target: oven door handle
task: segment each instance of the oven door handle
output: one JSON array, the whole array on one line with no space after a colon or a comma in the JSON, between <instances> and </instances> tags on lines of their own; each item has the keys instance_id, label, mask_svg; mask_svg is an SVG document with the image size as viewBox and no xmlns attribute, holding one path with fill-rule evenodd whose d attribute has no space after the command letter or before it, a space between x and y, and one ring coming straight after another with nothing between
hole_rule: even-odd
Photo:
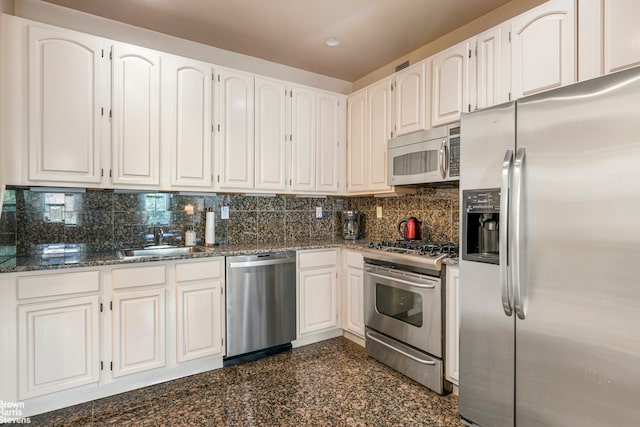
<instances>
[{"instance_id":1,"label":"oven door handle","mask_svg":"<svg viewBox=\"0 0 640 427\"><path fill-rule=\"evenodd\" d=\"M368 271L367 270L367 274L380 278L393 281L411 286L420 288L431 289L435 289L436 285L424 284L419 284L401 279L396 278L378 274Z\"/></svg>"},{"instance_id":2,"label":"oven door handle","mask_svg":"<svg viewBox=\"0 0 640 427\"><path fill-rule=\"evenodd\" d=\"M367 331L366 333L366 337L397 352L421 364L428 365L436 365L436 362L430 360L426 360L418 358L379 339L374 337L371 333Z\"/></svg>"}]
</instances>

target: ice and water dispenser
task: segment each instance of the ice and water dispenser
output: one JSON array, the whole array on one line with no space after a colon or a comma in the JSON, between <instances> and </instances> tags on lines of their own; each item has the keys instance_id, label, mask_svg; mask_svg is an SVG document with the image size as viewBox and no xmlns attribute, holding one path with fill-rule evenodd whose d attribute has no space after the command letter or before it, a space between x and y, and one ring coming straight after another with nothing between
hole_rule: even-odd
<instances>
[{"instance_id":1,"label":"ice and water dispenser","mask_svg":"<svg viewBox=\"0 0 640 427\"><path fill-rule=\"evenodd\" d=\"M500 189L485 189L483 190L463 190L463 209L462 228L463 242L461 251L462 260L499 264L499 236L500 214Z\"/></svg>"}]
</instances>

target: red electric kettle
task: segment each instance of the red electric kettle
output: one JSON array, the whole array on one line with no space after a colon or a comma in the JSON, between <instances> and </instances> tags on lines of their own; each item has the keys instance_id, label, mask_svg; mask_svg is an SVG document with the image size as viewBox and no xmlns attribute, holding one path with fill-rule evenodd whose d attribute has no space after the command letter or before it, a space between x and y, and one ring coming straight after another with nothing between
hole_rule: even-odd
<instances>
[{"instance_id":1,"label":"red electric kettle","mask_svg":"<svg viewBox=\"0 0 640 427\"><path fill-rule=\"evenodd\" d=\"M398 226L398 231L401 237L406 240L421 240L421 231L420 227L421 223L417 218L413 217L408 217L410 218L405 218L399 221Z\"/></svg>"}]
</instances>

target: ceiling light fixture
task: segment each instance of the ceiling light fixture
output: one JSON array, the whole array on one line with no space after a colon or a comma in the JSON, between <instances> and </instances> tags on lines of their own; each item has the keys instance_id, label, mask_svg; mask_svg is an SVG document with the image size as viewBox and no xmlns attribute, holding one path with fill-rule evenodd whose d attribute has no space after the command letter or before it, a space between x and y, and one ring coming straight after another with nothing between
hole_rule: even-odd
<instances>
[{"instance_id":1,"label":"ceiling light fixture","mask_svg":"<svg viewBox=\"0 0 640 427\"><path fill-rule=\"evenodd\" d=\"M340 40L334 37L329 37L325 42L327 46L332 47L338 46L341 43Z\"/></svg>"}]
</instances>

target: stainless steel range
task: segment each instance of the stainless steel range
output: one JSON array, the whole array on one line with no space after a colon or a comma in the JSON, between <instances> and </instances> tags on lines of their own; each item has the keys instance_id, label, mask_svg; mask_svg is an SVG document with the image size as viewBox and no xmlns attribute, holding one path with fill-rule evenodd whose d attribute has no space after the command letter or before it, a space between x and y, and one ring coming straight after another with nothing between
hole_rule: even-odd
<instances>
[{"instance_id":1,"label":"stainless steel range","mask_svg":"<svg viewBox=\"0 0 640 427\"><path fill-rule=\"evenodd\" d=\"M442 260L450 256L457 256L458 246L454 244L417 241L383 241L378 243L372 243L364 250L365 270L364 276L365 344L367 354L441 394L451 392L451 384L444 380L444 364L446 359L444 352L444 287L445 271L442 267Z\"/></svg>"}]
</instances>

